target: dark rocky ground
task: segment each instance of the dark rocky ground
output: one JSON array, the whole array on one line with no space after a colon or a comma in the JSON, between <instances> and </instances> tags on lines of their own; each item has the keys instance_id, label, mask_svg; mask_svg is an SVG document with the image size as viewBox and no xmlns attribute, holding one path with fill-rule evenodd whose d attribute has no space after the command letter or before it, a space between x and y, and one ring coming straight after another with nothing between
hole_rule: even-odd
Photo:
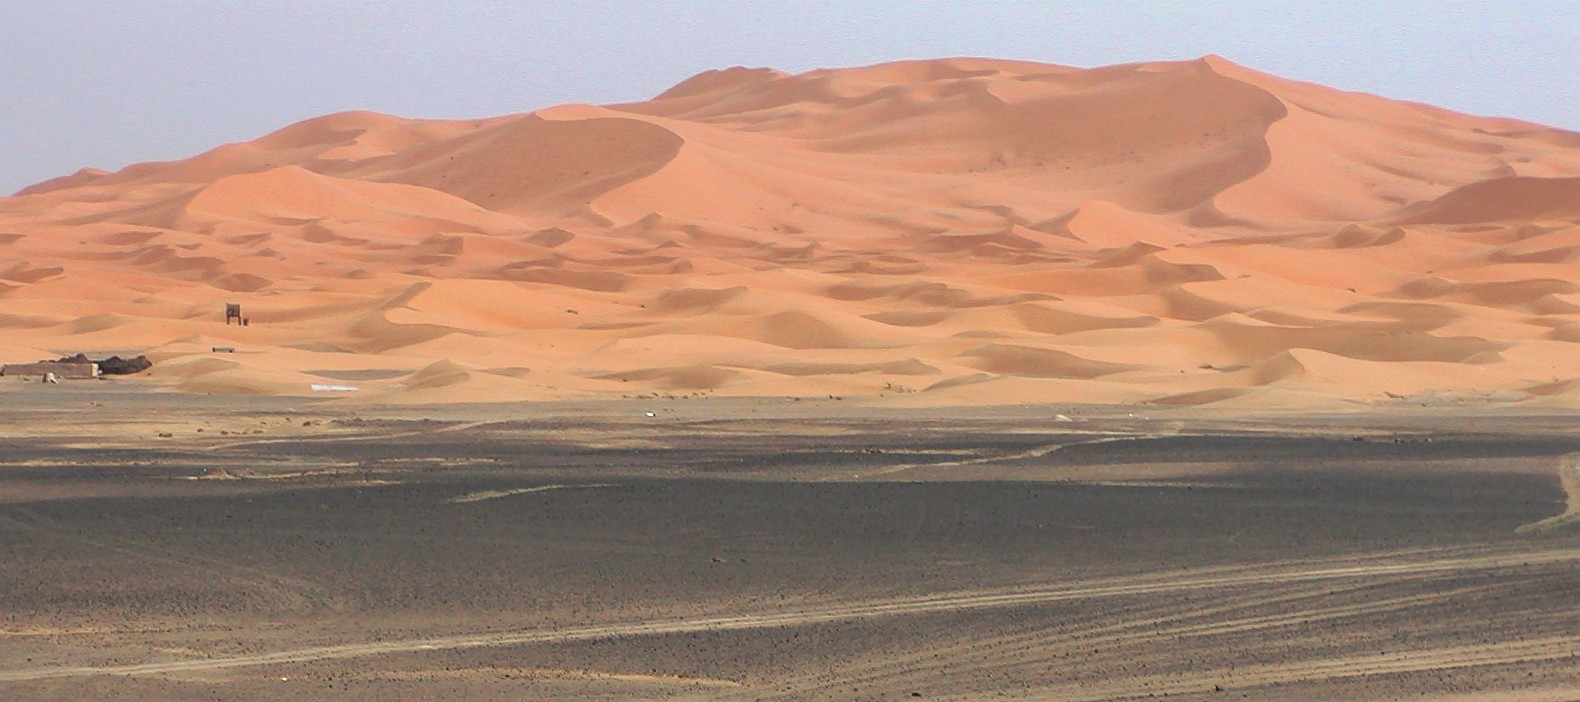
<instances>
[{"instance_id":1,"label":"dark rocky ground","mask_svg":"<svg viewBox=\"0 0 1580 702\"><path fill-rule=\"evenodd\" d=\"M960 698L1124 699L1166 694L1187 699L1567 699L1580 695L1580 530L1516 531L1566 510L1558 469L1580 446L1571 416L1312 418L1271 422L1110 414L1054 423L1038 412L890 413L810 408L712 411L681 407L649 421L633 407L565 408L555 416L422 416L260 405L227 413L172 404L122 432L11 432L0 450L0 697L15 699L863 699Z\"/></svg>"}]
</instances>

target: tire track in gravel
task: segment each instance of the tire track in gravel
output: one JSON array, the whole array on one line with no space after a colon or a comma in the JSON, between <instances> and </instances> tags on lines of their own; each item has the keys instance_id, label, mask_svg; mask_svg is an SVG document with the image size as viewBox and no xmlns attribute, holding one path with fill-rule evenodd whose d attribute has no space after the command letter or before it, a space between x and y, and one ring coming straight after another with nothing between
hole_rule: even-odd
<instances>
[{"instance_id":1,"label":"tire track in gravel","mask_svg":"<svg viewBox=\"0 0 1580 702\"><path fill-rule=\"evenodd\" d=\"M1063 443L1049 444L1014 453L985 455L971 458L948 461L903 463L845 476L826 478L821 482L836 482L854 480L868 480L917 469L944 468L1002 463L1040 458L1061 450L1074 447L1119 442L1147 440L1175 436L1169 433L1149 434L1123 434Z\"/></svg>"},{"instance_id":2,"label":"tire track in gravel","mask_svg":"<svg viewBox=\"0 0 1580 702\"><path fill-rule=\"evenodd\" d=\"M1057 687L1038 691L1039 696L1071 702L1102 702L1153 695L1199 694L1219 686L1219 691L1227 693L1241 690L1317 680L1330 681L1415 672L1562 660L1580 657L1580 633L1517 641L1323 658L1286 664L1269 664L1238 667L1231 671L1210 672L1189 676L1150 676L1130 678L1109 683L1083 684L1077 687Z\"/></svg>"},{"instance_id":3,"label":"tire track in gravel","mask_svg":"<svg viewBox=\"0 0 1580 702\"><path fill-rule=\"evenodd\" d=\"M1557 468L1560 484L1566 496L1565 511L1558 515L1520 526L1516 531L1520 533L1544 533L1580 523L1580 453L1573 453L1561 456Z\"/></svg>"},{"instance_id":4,"label":"tire track in gravel","mask_svg":"<svg viewBox=\"0 0 1580 702\"><path fill-rule=\"evenodd\" d=\"M466 431L493 424L505 424L503 421L488 420L457 423L436 427L401 431L392 433L372 432L339 434L333 433L272 438L238 440L201 446L197 450L208 452L224 451L237 448L278 444L301 444L336 443L409 438L416 436L428 436Z\"/></svg>"},{"instance_id":5,"label":"tire track in gravel","mask_svg":"<svg viewBox=\"0 0 1580 702\"><path fill-rule=\"evenodd\" d=\"M911 655L880 659L794 679L778 681L774 692L752 695L760 700L803 699L835 694L835 688L879 688L924 678L928 671L937 669L937 660L950 660L957 670L971 661L992 661L985 668L1006 669L1031 661L1054 659L1063 654L1100 648L1105 651L1140 644L1164 642L1171 647L1185 639L1243 634L1281 628L1297 628L1321 622L1420 608L1504 589L1505 585L1483 585L1329 605L1333 588L1327 583L1286 592L1238 597L1221 606L1205 608L1189 605L1166 614L1163 606L1115 622L1071 630L1052 630L1039 627L1004 636L971 639L948 647L931 647ZM1253 614L1268 607L1303 602L1308 603L1266 614ZM1245 613L1231 618L1217 617L1238 612ZM1398 582L1409 578L1392 578L1388 582Z\"/></svg>"},{"instance_id":6,"label":"tire track in gravel","mask_svg":"<svg viewBox=\"0 0 1580 702\"><path fill-rule=\"evenodd\" d=\"M1374 578L1425 577L1456 572L1497 570L1580 562L1580 548L1494 552L1485 555L1370 562L1357 565L1343 561L1292 567L1280 564L1248 565L1216 572L1188 571L1052 585L965 591L809 608L795 611L641 621L554 629L537 629L326 645L235 656L100 666L62 666L0 671L0 682L107 675L139 675L225 669L372 656L395 653L579 641L612 638L805 626L874 618L1031 606L1059 602L1266 585L1350 581ZM1474 649L1458 657L1445 653L1445 665L1464 665L1473 660L1505 661L1501 648ZM1545 652L1552 657L1576 655L1572 649ZM1519 653L1516 660L1534 660L1539 653ZM1580 645L1580 634L1557 643ZM1368 664L1386 671L1386 659Z\"/></svg>"}]
</instances>

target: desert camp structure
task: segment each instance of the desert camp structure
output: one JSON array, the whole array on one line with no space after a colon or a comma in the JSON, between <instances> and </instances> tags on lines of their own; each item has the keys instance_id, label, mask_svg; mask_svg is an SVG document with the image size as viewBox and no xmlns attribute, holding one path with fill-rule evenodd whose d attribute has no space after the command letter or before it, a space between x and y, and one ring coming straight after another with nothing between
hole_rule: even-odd
<instances>
[{"instance_id":1,"label":"desert camp structure","mask_svg":"<svg viewBox=\"0 0 1580 702\"><path fill-rule=\"evenodd\" d=\"M51 374L59 379L91 379L100 377L102 372L97 362L77 362L45 361L25 364L7 364L0 367L0 376L9 376L43 377Z\"/></svg>"},{"instance_id":2,"label":"desert camp structure","mask_svg":"<svg viewBox=\"0 0 1580 702\"><path fill-rule=\"evenodd\" d=\"M93 361L82 353L61 358L21 364L6 364L0 367L0 376L10 376L67 379L93 379L108 375L129 375L139 373L154 365L144 356L125 358L114 356Z\"/></svg>"}]
</instances>

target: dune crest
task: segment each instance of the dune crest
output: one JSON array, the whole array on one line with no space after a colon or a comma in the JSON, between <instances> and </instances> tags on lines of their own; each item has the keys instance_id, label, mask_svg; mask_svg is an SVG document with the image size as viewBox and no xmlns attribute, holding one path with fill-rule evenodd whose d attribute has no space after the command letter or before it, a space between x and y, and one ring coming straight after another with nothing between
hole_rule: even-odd
<instances>
[{"instance_id":1,"label":"dune crest","mask_svg":"<svg viewBox=\"0 0 1580 702\"><path fill-rule=\"evenodd\" d=\"M322 116L179 161L75 172L0 200L0 361L83 352L147 353L160 364L148 379L185 392L308 395L327 379L358 377L341 402L461 402L653 395L836 395L917 404L1077 401L1225 407L1364 406L1410 400L1580 407L1580 134L1504 119L1481 118L1279 78L1214 57L1086 69L979 58L910 61L791 74L760 67L705 71L642 103L564 106L480 120L417 120L360 111ZM224 324L223 304L242 303L248 326Z\"/></svg>"}]
</instances>

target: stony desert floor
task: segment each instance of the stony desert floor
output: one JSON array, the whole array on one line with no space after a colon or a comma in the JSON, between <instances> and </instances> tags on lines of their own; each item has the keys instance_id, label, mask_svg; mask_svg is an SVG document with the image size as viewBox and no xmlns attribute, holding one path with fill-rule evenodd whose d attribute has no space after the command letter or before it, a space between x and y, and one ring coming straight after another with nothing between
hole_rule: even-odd
<instances>
[{"instance_id":1,"label":"stony desert floor","mask_svg":"<svg viewBox=\"0 0 1580 702\"><path fill-rule=\"evenodd\" d=\"M1580 695L1580 529L1576 529L1576 415L1477 411L1231 418L1193 409L1039 405L980 409L876 409L838 400L734 399L347 409L293 399L180 396L109 382L0 388L0 698L44 700L507 699L1279 699L1568 700Z\"/></svg>"}]
</instances>

